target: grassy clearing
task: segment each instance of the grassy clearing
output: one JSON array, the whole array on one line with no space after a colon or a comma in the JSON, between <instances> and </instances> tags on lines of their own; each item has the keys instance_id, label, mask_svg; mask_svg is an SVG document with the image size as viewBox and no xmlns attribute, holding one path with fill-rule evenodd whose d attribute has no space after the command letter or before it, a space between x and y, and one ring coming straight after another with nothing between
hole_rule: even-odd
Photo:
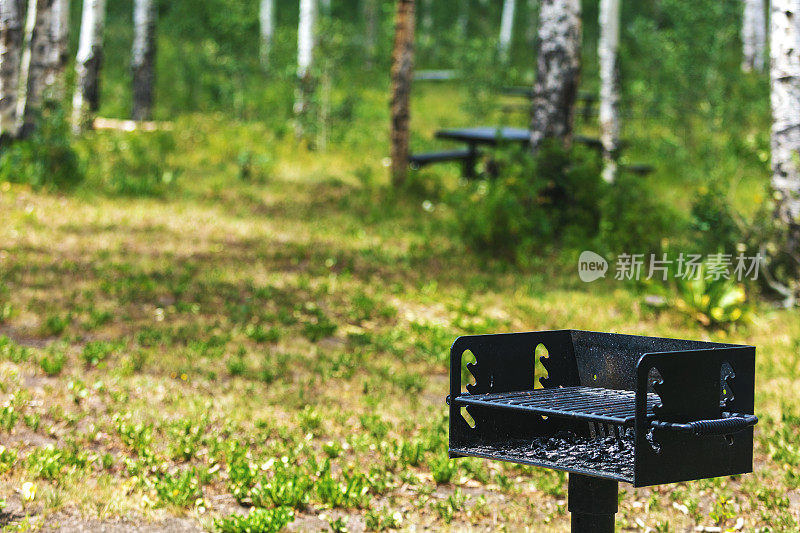
<instances>
[{"instance_id":1,"label":"grassy clearing","mask_svg":"<svg viewBox=\"0 0 800 533\"><path fill-rule=\"evenodd\" d=\"M560 532L567 527L565 475L530 468L471 460L447 461L445 405L448 346L458 334L568 327L751 343L758 346L756 474L623 492L618 519L620 527L684 531L698 525L734 527L740 517L746 530L793 531L800 527L800 399L800 324L795 313L758 309L750 326L730 332L702 330L675 312L656 312L643 305L641 289L611 281L584 286L574 274L572 254L547 251L523 271L470 256L452 236L453 207L439 200L438 190L456 187L455 169L442 168L424 175L429 196L397 197L385 191L381 130L354 131L345 150L313 153L257 123L231 123L214 116L190 116L177 121L173 144L153 168L113 156L137 140L108 133L90 135L82 149L110 162L70 196L48 195L9 183L0 186L0 501L0 522L12 531L80 520L114 521L123 516L157 524L176 515L205 528L232 532L249 523L268 531L288 522L295 529L378 530L419 525L439 529L518 530L535 523ZM422 90L416 105L433 111L417 119L415 145L424 146L436 126L471 122L467 115L447 120L455 94ZM176 180L158 185L150 197L126 195L107 181L151 171L162 177L167 167ZM662 170L654 181L656 190L682 180ZM362 121L373 121L368 93Z\"/></svg>"}]
</instances>

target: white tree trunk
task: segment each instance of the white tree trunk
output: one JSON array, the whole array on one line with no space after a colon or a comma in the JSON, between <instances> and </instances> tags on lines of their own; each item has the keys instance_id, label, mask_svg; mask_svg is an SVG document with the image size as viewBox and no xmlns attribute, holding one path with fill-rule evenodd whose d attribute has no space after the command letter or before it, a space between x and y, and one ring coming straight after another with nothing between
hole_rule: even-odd
<instances>
[{"instance_id":1,"label":"white tree trunk","mask_svg":"<svg viewBox=\"0 0 800 533\"><path fill-rule=\"evenodd\" d=\"M764 0L744 0L744 7L742 29L741 35L743 46L743 58L742 69L747 72L755 70L759 71L763 71L764 67L764 59L766 48L766 31L765 8Z\"/></svg>"},{"instance_id":2,"label":"white tree trunk","mask_svg":"<svg viewBox=\"0 0 800 533\"><path fill-rule=\"evenodd\" d=\"M25 45L23 51L20 73L20 95L17 108L17 120L18 134L23 137L28 136L32 131L35 124L36 115L41 108L46 82L51 71L50 61L53 57L52 18L54 0L29 0L25 31Z\"/></svg>"},{"instance_id":3,"label":"white tree trunk","mask_svg":"<svg viewBox=\"0 0 800 533\"><path fill-rule=\"evenodd\" d=\"M14 138L17 134L16 110L19 87L19 73L22 42L22 22L17 0L0 0L0 136Z\"/></svg>"},{"instance_id":4,"label":"white tree trunk","mask_svg":"<svg viewBox=\"0 0 800 533\"><path fill-rule=\"evenodd\" d=\"M260 57L263 68L268 68L274 32L274 16L275 0L261 0L260 5L259 19L260 23Z\"/></svg>"},{"instance_id":5,"label":"white tree trunk","mask_svg":"<svg viewBox=\"0 0 800 533\"><path fill-rule=\"evenodd\" d=\"M90 115L99 109L99 76L101 68L103 52L102 41L105 18L105 0L83 0L83 6L79 46L76 61L76 86L73 98L73 130L79 131L90 125Z\"/></svg>"},{"instance_id":6,"label":"white tree trunk","mask_svg":"<svg viewBox=\"0 0 800 533\"><path fill-rule=\"evenodd\" d=\"M599 111L600 137L603 147L604 168L603 173L603 179L610 184L614 181L617 169L616 154L618 148L620 128L619 115L618 49L619 43L620 0L601 0L599 15L600 33L598 47L601 86L600 87L600 106Z\"/></svg>"},{"instance_id":7,"label":"white tree trunk","mask_svg":"<svg viewBox=\"0 0 800 533\"><path fill-rule=\"evenodd\" d=\"M800 256L800 0L772 0L770 53L771 59L770 69L772 82L771 99L773 119L771 145L772 149L772 185L777 200L776 207L776 217L788 229L789 243L789 252L796 257Z\"/></svg>"},{"instance_id":8,"label":"white tree trunk","mask_svg":"<svg viewBox=\"0 0 800 533\"><path fill-rule=\"evenodd\" d=\"M300 13L298 29L298 64L297 68L298 88L294 109L296 117L296 134L299 138L304 135L304 123L310 105L310 101L314 88L314 82L312 71L316 38L316 29L318 13L317 0L300 0Z\"/></svg>"},{"instance_id":9,"label":"white tree trunk","mask_svg":"<svg viewBox=\"0 0 800 533\"><path fill-rule=\"evenodd\" d=\"M316 42L315 35L315 28L317 21L317 5L316 0L300 0L300 13L298 29L298 61L297 76L302 79L307 76L312 65L314 50Z\"/></svg>"},{"instance_id":10,"label":"white tree trunk","mask_svg":"<svg viewBox=\"0 0 800 533\"><path fill-rule=\"evenodd\" d=\"M504 0L501 21L501 26L498 44L498 49L500 56L503 60L507 60L509 55L509 50L512 42L514 18L515 18L516 0Z\"/></svg>"},{"instance_id":11,"label":"white tree trunk","mask_svg":"<svg viewBox=\"0 0 800 533\"><path fill-rule=\"evenodd\" d=\"M59 99L63 96L63 77L68 61L69 29L69 0L53 0L50 21L50 31L49 36L51 43L49 52L48 67L45 80L45 87L52 88Z\"/></svg>"},{"instance_id":12,"label":"white tree trunk","mask_svg":"<svg viewBox=\"0 0 800 533\"><path fill-rule=\"evenodd\" d=\"M131 66L132 74L133 92L132 119L138 121L151 120L154 96L156 47L156 36L157 8L154 0L134 0L134 35Z\"/></svg>"},{"instance_id":13,"label":"white tree trunk","mask_svg":"<svg viewBox=\"0 0 800 533\"><path fill-rule=\"evenodd\" d=\"M542 0L539 21L538 37L539 47L536 80L534 90L531 124L531 148L535 153L544 139L553 138L562 140L567 147L571 142L575 105L580 74L581 24L581 7L580 0Z\"/></svg>"}]
</instances>

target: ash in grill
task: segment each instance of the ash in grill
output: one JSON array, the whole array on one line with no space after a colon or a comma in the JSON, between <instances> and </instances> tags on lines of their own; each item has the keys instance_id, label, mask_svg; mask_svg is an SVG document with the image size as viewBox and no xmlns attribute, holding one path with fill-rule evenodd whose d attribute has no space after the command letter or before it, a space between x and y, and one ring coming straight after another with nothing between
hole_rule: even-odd
<instances>
[{"instance_id":1,"label":"ash in grill","mask_svg":"<svg viewBox=\"0 0 800 533\"><path fill-rule=\"evenodd\" d=\"M571 330L551 331L459 337L451 348L450 409L450 457L472 456L570 471L570 509L573 513L573 531L602 531L613 530L613 514L616 510L616 481L642 486L751 472L754 411L754 371L755 347L749 346ZM476 361L466 366L474 381L462 390L462 357L470 351ZM534 352L543 345L546 351L538 371Z\"/></svg>"}]
</instances>

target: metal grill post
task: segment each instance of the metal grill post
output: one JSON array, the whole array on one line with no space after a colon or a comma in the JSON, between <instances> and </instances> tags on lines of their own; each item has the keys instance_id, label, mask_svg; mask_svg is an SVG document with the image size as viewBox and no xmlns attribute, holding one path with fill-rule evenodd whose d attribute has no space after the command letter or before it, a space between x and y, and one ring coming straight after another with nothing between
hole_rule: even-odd
<instances>
[{"instance_id":1,"label":"metal grill post","mask_svg":"<svg viewBox=\"0 0 800 533\"><path fill-rule=\"evenodd\" d=\"M609 480L571 473L569 477L568 488L568 509L571 514L571 533L613 533L615 529L615 515L618 510L618 482Z\"/></svg>"}]
</instances>

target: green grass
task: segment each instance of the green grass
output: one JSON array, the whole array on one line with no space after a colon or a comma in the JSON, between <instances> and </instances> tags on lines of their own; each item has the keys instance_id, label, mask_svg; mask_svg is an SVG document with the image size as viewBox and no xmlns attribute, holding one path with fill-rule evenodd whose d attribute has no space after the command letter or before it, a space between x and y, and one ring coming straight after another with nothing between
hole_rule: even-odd
<instances>
[{"instance_id":1,"label":"green grass","mask_svg":"<svg viewBox=\"0 0 800 533\"><path fill-rule=\"evenodd\" d=\"M23 528L29 519L141 517L153 521L175 514L222 531L273 530L292 520L302 528L363 526L377 530L420 524L434 529L506 526L513 531L535 522L555 532L566 529L566 476L522 466L446 460L448 344L459 334L567 327L749 343L758 346L755 474L645 490L624 488L618 524L635 528L637 518L659 530L685 530L698 525L732 527L741 516L747 529L794 530L798 529L800 402L792 391L800 388L800 324L795 313L756 306L750 326L729 331L703 329L678 311L654 311L643 304L643 289L609 280L586 286L578 280L571 251L546 251L523 269L469 255L452 233L455 208L444 199L458 184L456 167L440 167L422 175L430 194L398 195L386 189L384 93L366 91L364 107L348 140L326 152L312 152L258 123L226 121L214 116L190 115L175 120L174 147L164 147L157 165L131 166L129 155L114 164L126 141L124 134L94 132L81 141L82 154L98 148L95 157L130 185L144 167L149 177L171 171L176 180L158 185L157 194L124 195L90 164L88 180L67 196L35 192L21 185L0 184L0 283L3 307L11 310L0 325L0 494L13 527ZM437 126L470 124L475 119L456 109L464 93L444 85L417 91L414 147L427 147ZM664 166L649 183L655 195L687 182ZM259 180L240 179L242 162L270 161ZM26 481L38 487L34 500L23 502L19 490ZM680 210L689 210L677 193L665 196ZM135 153L148 153L146 137L136 140ZM634 144L646 156L656 150Z\"/></svg>"}]
</instances>

